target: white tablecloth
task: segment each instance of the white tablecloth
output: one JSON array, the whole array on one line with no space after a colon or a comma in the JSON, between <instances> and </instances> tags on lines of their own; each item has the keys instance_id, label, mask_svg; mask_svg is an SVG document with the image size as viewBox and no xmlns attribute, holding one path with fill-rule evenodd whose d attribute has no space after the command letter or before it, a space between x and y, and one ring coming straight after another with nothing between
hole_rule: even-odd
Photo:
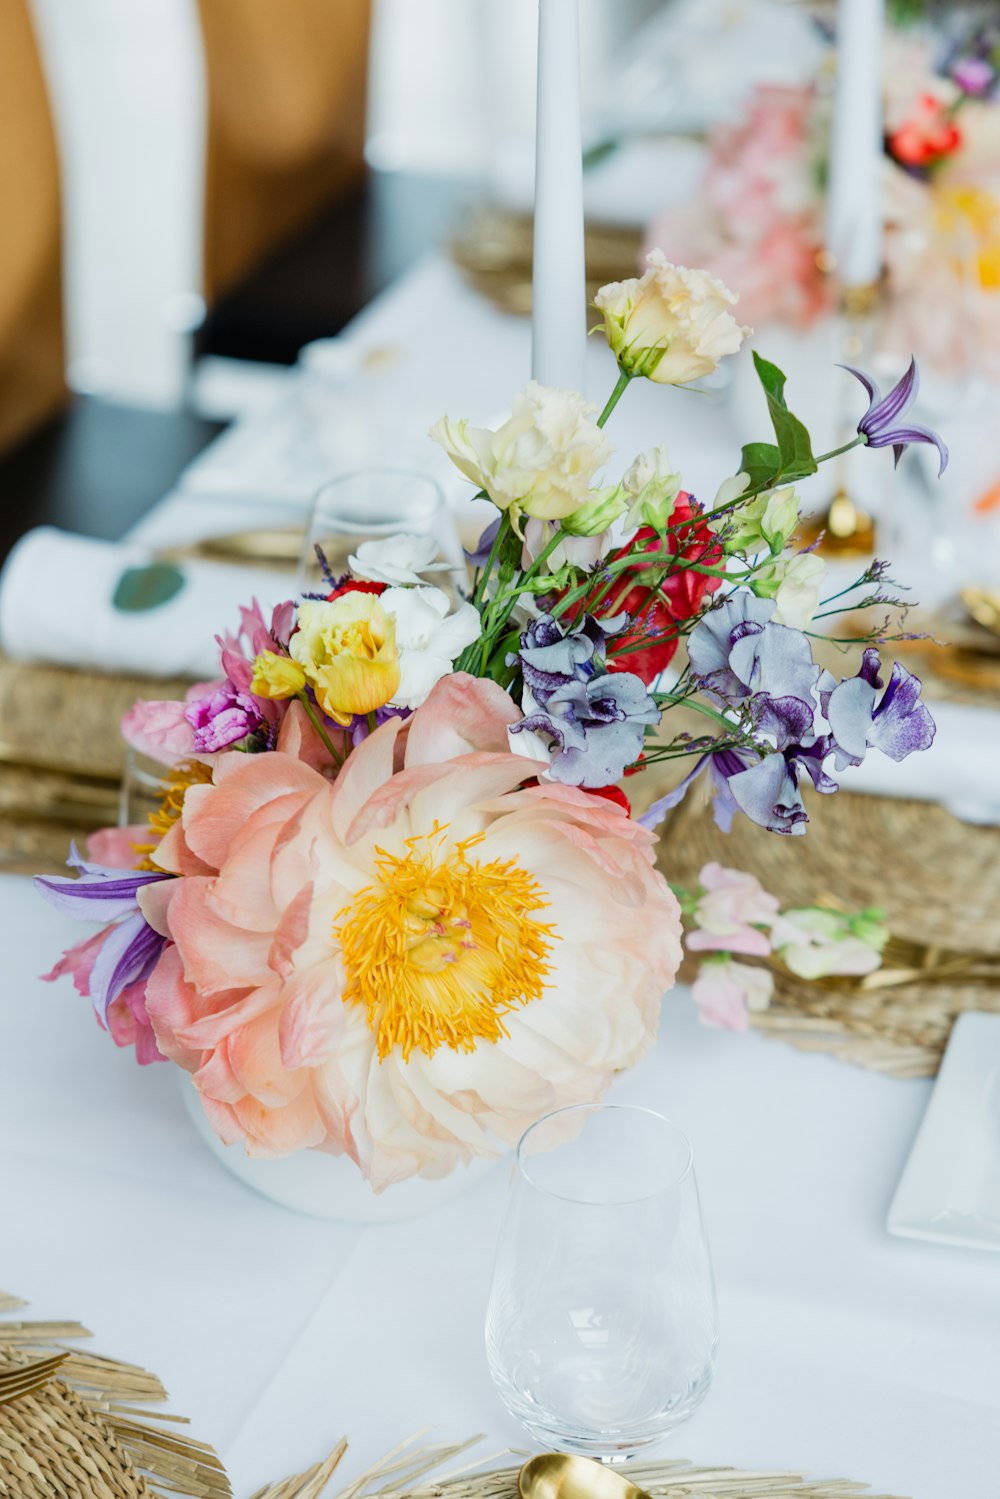
<instances>
[{"instance_id":1,"label":"white tablecloth","mask_svg":"<svg viewBox=\"0 0 1000 1499\"><path fill-rule=\"evenodd\" d=\"M228 1177L204 1149L183 1109L173 1068L140 1069L103 1036L68 982L49 988L35 978L80 931L36 899L25 880L0 877L0 921L7 980L0 1008L1 1287L29 1299L33 1316L81 1317L98 1335L100 1347L159 1372L200 1436L220 1447L240 1496L321 1456L343 1432L352 1440L345 1477L423 1425L452 1440L483 1431L497 1448L525 1441L492 1391L481 1331L506 1174L500 1169L451 1207L417 1222L362 1230L303 1219L259 1199ZM670 1450L704 1462L793 1467L852 1478L917 1499L996 1499L1000 1409L1000 1259L891 1239L884 1230L885 1213L927 1100L929 1084L889 1080L756 1038L700 1030L681 992L667 1000L661 1046L616 1093L669 1111L692 1137L718 1275L722 1339L716 1383L700 1413L674 1436ZM412 447L436 411L485 419L501 415L527 367L527 327L472 298L446 266L432 261L360 318L348 336L360 347L397 346L401 447ZM710 399L640 387L616 414L613 434L622 457L667 438L691 488L709 496L732 452L722 409ZM203 464L196 494L182 486L138 530L152 544L299 515L305 501L240 504L238 482L213 496ZM966 752L977 728L963 720L934 751L942 793L953 770L943 751ZM593 392L613 384L607 352L591 340Z\"/></svg>"},{"instance_id":2,"label":"white tablecloth","mask_svg":"<svg viewBox=\"0 0 1000 1499\"><path fill-rule=\"evenodd\" d=\"M345 1476L424 1425L455 1440L482 1430L496 1448L525 1442L493 1391L484 1359L482 1324L507 1173L501 1167L456 1203L424 1219L362 1230L309 1220L267 1203L231 1179L205 1150L183 1108L172 1067L141 1069L103 1035L70 985L44 986L35 976L80 929L43 905L21 877L0 878L6 981L0 1013L0 1149L3 1181L0 1286L31 1301L31 1315L81 1318L99 1337L99 1347L157 1371L200 1437L217 1443L243 1499L266 1478L301 1469L346 1432L353 1443ZM680 991L667 1002L661 1045L616 1094L669 1111L692 1138L718 1278L722 1338L716 1383L701 1411L673 1437L669 1451L706 1462L799 1467L824 1475L849 1476L918 1499L996 1499L997 1436L1000 1431L1000 1261L994 1256L891 1239L884 1230L885 1212L929 1094L927 1083L893 1081L758 1038L699 1030Z\"/></svg>"}]
</instances>

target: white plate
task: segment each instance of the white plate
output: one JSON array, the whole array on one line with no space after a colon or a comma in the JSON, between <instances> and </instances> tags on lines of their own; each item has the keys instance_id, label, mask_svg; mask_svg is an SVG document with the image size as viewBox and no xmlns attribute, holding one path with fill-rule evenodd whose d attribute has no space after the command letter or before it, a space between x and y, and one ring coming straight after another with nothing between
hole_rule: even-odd
<instances>
[{"instance_id":1,"label":"white plate","mask_svg":"<svg viewBox=\"0 0 1000 1499\"><path fill-rule=\"evenodd\" d=\"M1000 1014L970 1012L961 1016L955 1024L931 1099L889 1212L887 1225L890 1233L958 1246L1000 1251Z\"/></svg>"}]
</instances>

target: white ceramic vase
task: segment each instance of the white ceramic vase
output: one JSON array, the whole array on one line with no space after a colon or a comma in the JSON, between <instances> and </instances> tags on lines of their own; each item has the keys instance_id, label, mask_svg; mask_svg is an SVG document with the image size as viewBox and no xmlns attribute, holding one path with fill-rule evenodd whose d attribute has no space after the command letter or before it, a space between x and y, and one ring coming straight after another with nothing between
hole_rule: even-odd
<instances>
[{"instance_id":1,"label":"white ceramic vase","mask_svg":"<svg viewBox=\"0 0 1000 1499\"><path fill-rule=\"evenodd\" d=\"M231 1174L264 1197L294 1211L329 1220L353 1223L374 1223L406 1220L433 1211L464 1193L498 1165L496 1160L478 1159L439 1180L409 1179L376 1194L349 1158L307 1150L276 1159L249 1157L241 1144L227 1147L217 1136L204 1113L197 1090L186 1071L179 1073L183 1099L194 1125L213 1155Z\"/></svg>"}]
</instances>

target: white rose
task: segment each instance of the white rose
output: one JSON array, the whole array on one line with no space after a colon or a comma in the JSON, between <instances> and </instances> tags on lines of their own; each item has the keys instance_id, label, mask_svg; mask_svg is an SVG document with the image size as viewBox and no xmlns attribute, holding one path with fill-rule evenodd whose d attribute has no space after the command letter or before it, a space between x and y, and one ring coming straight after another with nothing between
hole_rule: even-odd
<instances>
[{"instance_id":1,"label":"white rose","mask_svg":"<svg viewBox=\"0 0 1000 1499\"><path fill-rule=\"evenodd\" d=\"M595 306L603 313L607 340L623 372L632 376L644 376L659 384L684 385L713 373L722 357L736 353L751 329L738 325L728 310L739 298L709 272L671 265L660 250L652 250L647 257L647 269L644 276L604 286L595 298Z\"/></svg>"},{"instance_id":2,"label":"white rose","mask_svg":"<svg viewBox=\"0 0 1000 1499\"><path fill-rule=\"evenodd\" d=\"M479 486L501 511L509 512L517 533L522 513L540 519L564 519L592 500L591 480L612 454L612 444L595 421L599 409L577 393L543 386L533 381L515 398L511 417L496 432L443 418L431 431L432 438L441 444L459 470Z\"/></svg>"},{"instance_id":3,"label":"white rose","mask_svg":"<svg viewBox=\"0 0 1000 1499\"><path fill-rule=\"evenodd\" d=\"M449 616L449 599L443 591L433 586L389 588L378 597L382 609L395 620L401 684L391 700L393 706L415 709L422 705L436 683L453 670L454 662L464 649L481 637L481 623L479 613L470 603L463 603Z\"/></svg>"}]
</instances>

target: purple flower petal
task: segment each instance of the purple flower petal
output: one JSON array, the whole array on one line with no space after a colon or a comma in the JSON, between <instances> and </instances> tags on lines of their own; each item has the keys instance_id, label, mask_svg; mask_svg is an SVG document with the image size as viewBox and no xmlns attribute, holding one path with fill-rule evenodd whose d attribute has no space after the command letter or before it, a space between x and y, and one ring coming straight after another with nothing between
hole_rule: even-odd
<instances>
[{"instance_id":1,"label":"purple flower petal","mask_svg":"<svg viewBox=\"0 0 1000 1499\"><path fill-rule=\"evenodd\" d=\"M786 835L803 835L808 819L794 774L781 753L776 752L766 756L755 765L729 778L729 789L738 806L756 824L770 831Z\"/></svg>"},{"instance_id":2,"label":"purple flower petal","mask_svg":"<svg viewBox=\"0 0 1000 1499\"><path fill-rule=\"evenodd\" d=\"M73 863L87 872L78 878L36 877L34 882L41 895L56 909L78 919L109 922L136 911L136 893L139 888L171 876L162 872L144 871L130 872L89 864L79 859L74 852Z\"/></svg>"},{"instance_id":3,"label":"purple flower petal","mask_svg":"<svg viewBox=\"0 0 1000 1499\"><path fill-rule=\"evenodd\" d=\"M110 929L95 961L90 980L91 999L100 1019L106 1023L108 1007L127 986L149 976L161 953L166 939L154 930L139 911Z\"/></svg>"}]
</instances>

